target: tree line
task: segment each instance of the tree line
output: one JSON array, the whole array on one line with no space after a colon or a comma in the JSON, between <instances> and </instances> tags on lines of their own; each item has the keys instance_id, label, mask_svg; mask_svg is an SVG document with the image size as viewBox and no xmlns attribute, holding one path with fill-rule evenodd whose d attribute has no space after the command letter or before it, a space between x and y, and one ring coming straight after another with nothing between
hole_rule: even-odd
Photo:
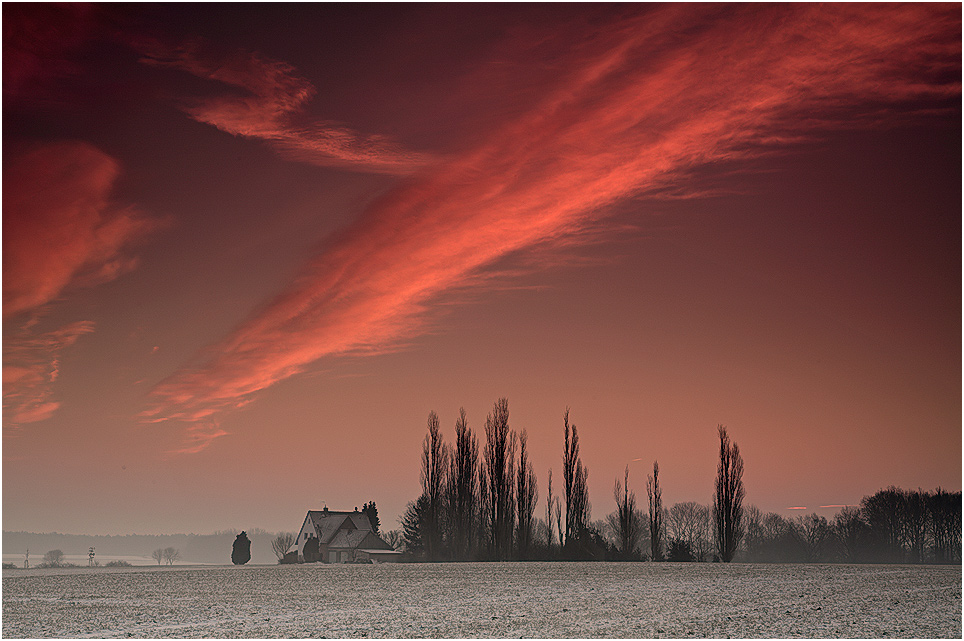
<instances>
[{"instance_id":1,"label":"tree line","mask_svg":"<svg viewBox=\"0 0 964 641\"><path fill-rule=\"evenodd\" d=\"M486 418L481 441L468 424L465 409L460 409L455 425L455 440L451 445L445 442L436 412L430 411L421 456L421 496L408 504L400 520L399 543L411 561L527 560L660 560L686 554L706 561L713 555L720 560L732 561L743 536L743 462L737 445L731 442L724 426L719 426L720 454L713 511L706 510L706 527L690 523L704 514L695 504L679 504L666 511L662 506L658 461L654 461L653 474L647 478L648 514L637 508L635 493L629 489L629 467L613 487L616 510L603 521L592 521L588 481L590 472L580 457L579 431L565 409L562 422L561 488L554 489L552 467L548 471L544 508L540 507L538 483L529 455L527 432L510 429L508 399L500 398ZM712 546L709 531L709 514L713 514ZM667 522L670 526L671 539L667 539Z\"/></svg>"},{"instance_id":2,"label":"tree line","mask_svg":"<svg viewBox=\"0 0 964 641\"><path fill-rule=\"evenodd\" d=\"M858 506L844 506L832 519L814 514L790 518L771 513L763 513L754 507L748 508L744 559L753 562L926 563L961 564L962 492L948 492L940 488L933 491L906 490L892 486L863 498Z\"/></svg>"},{"instance_id":3,"label":"tree line","mask_svg":"<svg viewBox=\"0 0 964 641\"><path fill-rule=\"evenodd\" d=\"M562 422L561 487L554 487L553 468L548 469L545 500L540 505L538 484L529 455L527 434L510 429L508 399L496 400L478 437L469 426L464 409L459 411L452 445L445 442L436 412L430 411L421 456L421 496L408 504L400 520L401 530L385 534L412 561L539 560L713 561L788 562L961 563L961 492L904 490L892 486L862 500L859 506L847 506L831 519L814 514L790 518L744 505L743 458L723 425L718 426L719 451L713 497L709 506L690 501L663 507L658 460L646 480L645 512L630 487L629 466L613 485L614 510L603 520L592 521L588 484L589 471L579 456L579 432L565 409Z\"/></svg>"}]
</instances>

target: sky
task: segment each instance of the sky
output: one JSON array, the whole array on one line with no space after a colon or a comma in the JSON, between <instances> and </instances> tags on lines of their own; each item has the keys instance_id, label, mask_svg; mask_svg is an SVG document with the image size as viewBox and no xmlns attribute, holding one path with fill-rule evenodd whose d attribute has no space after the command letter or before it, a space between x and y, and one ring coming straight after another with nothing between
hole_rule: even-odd
<instances>
[{"instance_id":1,"label":"sky","mask_svg":"<svg viewBox=\"0 0 964 641\"><path fill-rule=\"evenodd\" d=\"M658 459L664 504L712 501L720 423L742 450L747 503L791 517L810 510L827 516L884 487L961 490L961 13L959 4L867 5L672 5L604 4L394 5L267 4L61 5L3 4L3 530L103 534L205 532L231 528L297 529L308 509L351 509L374 499L386 530L420 492L419 461L429 411L437 411L448 443L461 406L478 436L496 399L508 397L511 429L527 431L543 510L548 470L561 479L564 412L578 428L595 520L613 512L612 486L628 464L630 487L644 504L647 474Z\"/></svg>"}]
</instances>

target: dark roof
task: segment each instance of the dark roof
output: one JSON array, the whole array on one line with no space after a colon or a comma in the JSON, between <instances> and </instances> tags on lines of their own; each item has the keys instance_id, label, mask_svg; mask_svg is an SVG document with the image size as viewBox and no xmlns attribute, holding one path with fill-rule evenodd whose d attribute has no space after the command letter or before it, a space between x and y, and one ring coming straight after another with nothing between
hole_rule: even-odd
<instances>
[{"instance_id":1,"label":"dark roof","mask_svg":"<svg viewBox=\"0 0 964 641\"><path fill-rule=\"evenodd\" d=\"M339 530L331 540L329 544L329 549L353 549L357 548L370 536L374 536L373 532L355 529L351 531Z\"/></svg>"},{"instance_id":2,"label":"dark roof","mask_svg":"<svg viewBox=\"0 0 964 641\"><path fill-rule=\"evenodd\" d=\"M307 518L313 525L320 542L328 545L340 530L360 530L371 533L372 527L367 515L361 512L345 512L326 510L312 510L308 512Z\"/></svg>"}]
</instances>

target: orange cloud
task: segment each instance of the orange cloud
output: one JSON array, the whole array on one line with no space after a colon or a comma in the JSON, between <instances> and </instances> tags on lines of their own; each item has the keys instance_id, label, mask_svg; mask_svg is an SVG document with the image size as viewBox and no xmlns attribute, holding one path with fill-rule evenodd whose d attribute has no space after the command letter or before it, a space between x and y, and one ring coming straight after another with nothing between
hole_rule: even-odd
<instances>
[{"instance_id":1,"label":"orange cloud","mask_svg":"<svg viewBox=\"0 0 964 641\"><path fill-rule=\"evenodd\" d=\"M110 195L119 173L119 166L115 160L87 143L68 141L37 146L13 157L3 171L3 316L10 317L51 302L71 285L89 285L112 280L135 265L135 260L122 252L125 247L158 226L158 222L146 217L132 207L122 207L111 202Z\"/></svg>"},{"instance_id":2,"label":"orange cloud","mask_svg":"<svg viewBox=\"0 0 964 641\"><path fill-rule=\"evenodd\" d=\"M423 329L427 309L438 295L479 282L496 262L515 252L570 242L576 234L605 220L609 205L631 196L683 190L689 171L714 162L743 159L817 133L846 113L851 122L861 105L873 103L876 119L881 105L904 101L959 96L960 18L956 8L936 5L884 6L750 5L701 7L674 5L647 9L643 15L606 26L594 24L581 39L552 39L551 34L530 34L544 56L532 63L560 70L554 84L527 112L503 124L478 146L427 170L375 202L364 216L314 256L288 288L199 358L199 366L178 372L153 390L154 404L144 414L145 420L204 420L248 402L256 392L302 371L322 357L387 350Z\"/></svg>"},{"instance_id":3,"label":"orange cloud","mask_svg":"<svg viewBox=\"0 0 964 641\"><path fill-rule=\"evenodd\" d=\"M248 94L243 96L228 95L197 100L183 108L191 117L233 135L265 140L286 157L318 165L357 168L372 172L391 174L411 173L432 160L427 154L405 150L385 136L361 134L350 129L326 122L299 126L293 121L316 92L311 83L297 75L295 69L285 63L268 59L253 53L239 53L229 56L220 56L203 52L200 42L189 43L173 49L156 42L141 41L135 45L145 54L142 62L154 66L181 69L199 77L247 90Z\"/></svg>"},{"instance_id":4,"label":"orange cloud","mask_svg":"<svg viewBox=\"0 0 964 641\"><path fill-rule=\"evenodd\" d=\"M5 424L15 428L24 424L47 420L59 407L59 402L51 400L53 386L59 375L60 361L63 350L74 344L79 337L95 330L92 322L83 321L68 325L52 332L37 334L33 332L33 324L29 323L4 342L3 359L3 403Z\"/></svg>"},{"instance_id":5,"label":"orange cloud","mask_svg":"<svg viewBox=\"0 0 964 641\"><path fill-rule=\"evenodd\" d=\"M186 431L183 447L177 449L168 451L167 454L195 454L203 450L215 439L228 435L228 432L223 430L215 423L205 423L190 426Z\"/></svg>"}]
</instances>

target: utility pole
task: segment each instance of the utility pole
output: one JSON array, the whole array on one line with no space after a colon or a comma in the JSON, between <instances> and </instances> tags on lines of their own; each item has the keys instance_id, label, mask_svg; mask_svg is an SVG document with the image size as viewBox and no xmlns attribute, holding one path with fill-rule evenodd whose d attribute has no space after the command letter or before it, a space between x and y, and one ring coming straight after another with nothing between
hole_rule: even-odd
<instances>
[{"instance_id":1,"label":"utility pole","mask_svg":"<svg viewBox=\"0 0 964 641\"><path fill-rule=\"evenodd\" d=\"M24 569L29 569L29 549L28 547L25 554Z\"/></svg>"}]
</instances>

